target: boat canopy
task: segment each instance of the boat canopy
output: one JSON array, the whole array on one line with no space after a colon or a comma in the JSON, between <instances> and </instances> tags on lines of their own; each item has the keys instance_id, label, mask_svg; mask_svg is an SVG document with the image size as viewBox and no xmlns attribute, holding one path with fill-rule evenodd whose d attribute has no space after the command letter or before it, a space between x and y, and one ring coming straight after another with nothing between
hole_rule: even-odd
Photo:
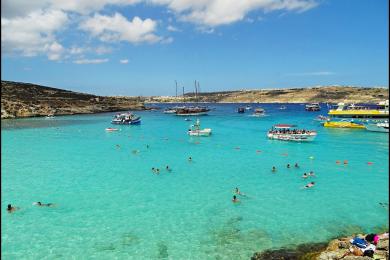
<instances>
[{"instance_id":1,"label":"boat canopy","mask_svg":"<svg viewBox=\"0 0 390 260\"><path fill-rule=\"evenodd\" d=\"M294 127L296 127L296 125L288 124L276 124L278 125L274 125L273 127L279 129L288 129Z\"/></svg>"}]
</instances>

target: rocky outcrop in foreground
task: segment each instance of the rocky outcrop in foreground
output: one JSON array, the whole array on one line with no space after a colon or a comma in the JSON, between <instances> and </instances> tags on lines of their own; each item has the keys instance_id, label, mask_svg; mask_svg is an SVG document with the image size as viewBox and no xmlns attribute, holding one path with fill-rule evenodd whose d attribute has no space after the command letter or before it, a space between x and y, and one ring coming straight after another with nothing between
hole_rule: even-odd
<instances>
[{"instance_id":1,"label":"rocky outcrop in foreground","mask_svg":"<svg viewBox=\"0 0 390 260\"><path fill-rule=\"evenodd\" d=\"M195 93L188 93L181 97L153 97L149 98L148 102L183 102L183 100L187 102L196 102L194 101L205 102L234 103L296 103L319 102L340 103L338 102L353 103L376 103L388 99L389 95L388 88L381 87L369 88L346 86L323 86L319 87L298 88L282 89L268 89L250 90L228 91L218 92L200 93L195 97Z\"/></svg>"},{"instance_id":2,"label":"rocky outcrop in foreground","mask_svg":"<svg viewBox=\"0 0 390 260\"><path fill-rule=\"evenodd\" d=\"M145 108L140 98L134 97L113 97L99 96L48 87L32 84L7 81L1 81L1 118L31 117L38 116L46 116L50 114L57 115L61 115L84 114L126 110L141 110Z\"/></svg>"},{"instance_id":3,"label":"rocky outcrop in foreground","mask_svg":"<svg viewBox=\"0 0 390 260\"><path fill-rule=\"evenodd\" d=\"M350 241L354 236L335 239L327 243L321 243L303 244L293 248L284 248L272 250L267 250L255 253L251 258L251 260L324 260L336 260L343 256L349 249L351 245ZM350 255L346 256L341 259L348 260L389 260L389 238L380 239L376 247L374 258ZM356 235L359 237L365 237L365 235Z\"/></svg>"}]
</instances>

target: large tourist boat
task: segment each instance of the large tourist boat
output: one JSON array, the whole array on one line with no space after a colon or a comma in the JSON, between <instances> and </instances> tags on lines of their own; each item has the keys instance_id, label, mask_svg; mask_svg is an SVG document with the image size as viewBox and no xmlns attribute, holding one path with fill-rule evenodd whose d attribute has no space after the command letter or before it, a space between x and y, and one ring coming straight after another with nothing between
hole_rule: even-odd
<instances>
[{"instance_id":1,"label":"large tourist boat","mask_svg":"<svg viewBox=\"0 0 390 260\"><path fill-rule=\"evenodd\" d=\"M188 134L191 136L210 136L212 130L209 128L201 129L200 122L200 121L201 120L197 119L194 125L191 125L189 131L188 129Z\"/></svg>"},{"instance_id":2,"label":"large tourist boat","mask_svg":"<svg viewBox=\"0 0 390 260\"><path fill-rule=\"evenodd\" d=\"M319 111L321 110L320 105L319 103L309 103L311 104L306 104L305 106L305 110L308 111Z\"/></svg>"},{"instance_id":3,"label":"large tourist boat","mask_svg":"<svg viewBox=\"0 0 390 260\"><path fill-rule=\"evenodd\" d=\"M347 128L366 128L367 125L363 124L367 119L371 120L376 119L385 119L389 117L389 104L388 100L378 103L376 107L371 107L353 104L347 105L343 103L339 103L336 108L329 110L328 115L330 118L324 123L324 127Z\"/></svg>"},{"instance_id":4,"label":"large tourist boat","mask_svg":"<svg viewBox=\"0 0 390 260\"><path fill-rule=\"evenodd\" d=\"M184 106L173 106L175 107L166 108L163 112L163 113L170 114L174 114L176 113L178 109L182 109L186 107Z\"/></svg>"},{"instance_id":5,"label":"large tourist boat","mask_svg":"<svg viewBox=\"0 0 390 260\"><path fill-rule=\"evenodd\" d=\"M183 107L176 110L175 114L179 116L194 116L207 115L210 110L209 108L202 106L194 106L196 107L191 106L189 107Z\"/></svg>"},{"instance_id":6,"label":"large tourist boat","mask_svg":"<svg viewBox=\"0 0 390 260\"><path fill-rule=\"evenodd\" d=\"M114 116L111 122L112 124L127 125L133 125L140 124L141 122L141 117L138 116L130 112L126 113L121 113Z\"/></svg>"},{"instance_id":7,"label":"large tourist boat","mask_svg":"<svg viewBox=\"0 0 390 260\"><path fill-rule=\"evenodd\" d=\"M284 124L277 124L272 127L267 133L267 137L270 139L274 139L286 141L305 142L309 141L313 141L317 135L317 132L312 130L299 129L295 129L296 125Z\"/></svg>"},{"instance_id":8,"label":"large tourist boat","mask_svg":"<svg viewBox=\"0 0 390 260\"><path fill-rule=\"evenodd\" d=\"M253 111L255 112L251 115L255 117L260 117L265 116L265 110L262 108L257 108Z\"/></svg>"}]
</instances>

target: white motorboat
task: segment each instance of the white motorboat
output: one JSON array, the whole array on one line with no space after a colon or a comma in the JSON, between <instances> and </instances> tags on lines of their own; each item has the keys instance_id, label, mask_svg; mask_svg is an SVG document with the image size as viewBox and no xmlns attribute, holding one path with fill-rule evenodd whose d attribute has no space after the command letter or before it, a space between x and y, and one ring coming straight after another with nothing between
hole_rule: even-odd
<instances>
[{"instance_id":1,"label":"white motorboat","mask_svg":"<svg viewBox=\"0 0 390 260\"><path fill-rule=\"evenodd\" d=\"M366 129L369 131L378 132L382 132L389 133L389 123L387 122L380 122L376 123L369 123L365 124Z\"/></svg>"},{"instance_id":2,"label":"white motorboat","mask_svg":"<svg viewBox=\"0 0 390 260\"><path fill-rule=\"evenodd\" d=\"M260 117L265 116L265 110L261 108L256 108L253 114L251 115L255 117Z\"/></svg>"},{"instance_id":3,"label":"white motorboat","mask_svg":"<svg viewBox=\"0 0 390 260\"><path fill-rule=\"evenodd\" d=\"M300 129L293 129L294 125L283 124L279 124L274 126L267 132L267 137L270 139L274 139L288 141L304 142L309 141L313 141L317 135L316 131Z\"/></svg>"},{"instance_id":4,"label":"white motorboat","mask_svg":"<svg viewBox=\"0 0 390 260\"><path fill-rule=\"evenodd\" d=\"M210 128L201 129L200 126L200 122L198 118L196 122L194 125L191 125L189 131L188 129L188 134L191 136L210 136L212 131Z\"/></svg>"}]
</instances>

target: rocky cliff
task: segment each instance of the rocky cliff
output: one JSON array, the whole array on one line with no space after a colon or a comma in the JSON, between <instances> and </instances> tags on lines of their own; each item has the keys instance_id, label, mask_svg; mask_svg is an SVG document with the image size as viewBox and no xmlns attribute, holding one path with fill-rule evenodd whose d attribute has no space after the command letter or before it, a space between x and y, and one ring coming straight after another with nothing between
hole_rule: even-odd
<instances>
[{"instance_id":1,"label":"rocky cliff","mask_svg":"<svg viewBox=\"0 0 390 260\"><path fill-rule=\"evenodd\" d=\"M200 101L198 102L242 103L296 103L319 102L323 102L336 103L340 102L351 103L376 103L380 101L388 99L389 95L389 89L381 87L375 88L366 88L347 86L323 86L321 87L301 88L279 89L244 90L236 91L212 92L198 94L196 98L194 93L188 93L184 95L184 101L191 102ZM146 101L151 102L183 102L183 97L153 97Z\"/></svg>"},{"instance_id":2,"label":"rocky cliff","mask_svg":"<svg viewBox=\"0 0 390 260\"><path fill-rule=\"evenodd\" d=\"M99 96L43 86L33 84L5 81L1 81L1 118L29 117L38 116L45 116L50 114L59 115L82 114L105 112L125 110L141 110L145 108L140 98L134 97L113 97Z\"/></svg>"}]
</instances>

